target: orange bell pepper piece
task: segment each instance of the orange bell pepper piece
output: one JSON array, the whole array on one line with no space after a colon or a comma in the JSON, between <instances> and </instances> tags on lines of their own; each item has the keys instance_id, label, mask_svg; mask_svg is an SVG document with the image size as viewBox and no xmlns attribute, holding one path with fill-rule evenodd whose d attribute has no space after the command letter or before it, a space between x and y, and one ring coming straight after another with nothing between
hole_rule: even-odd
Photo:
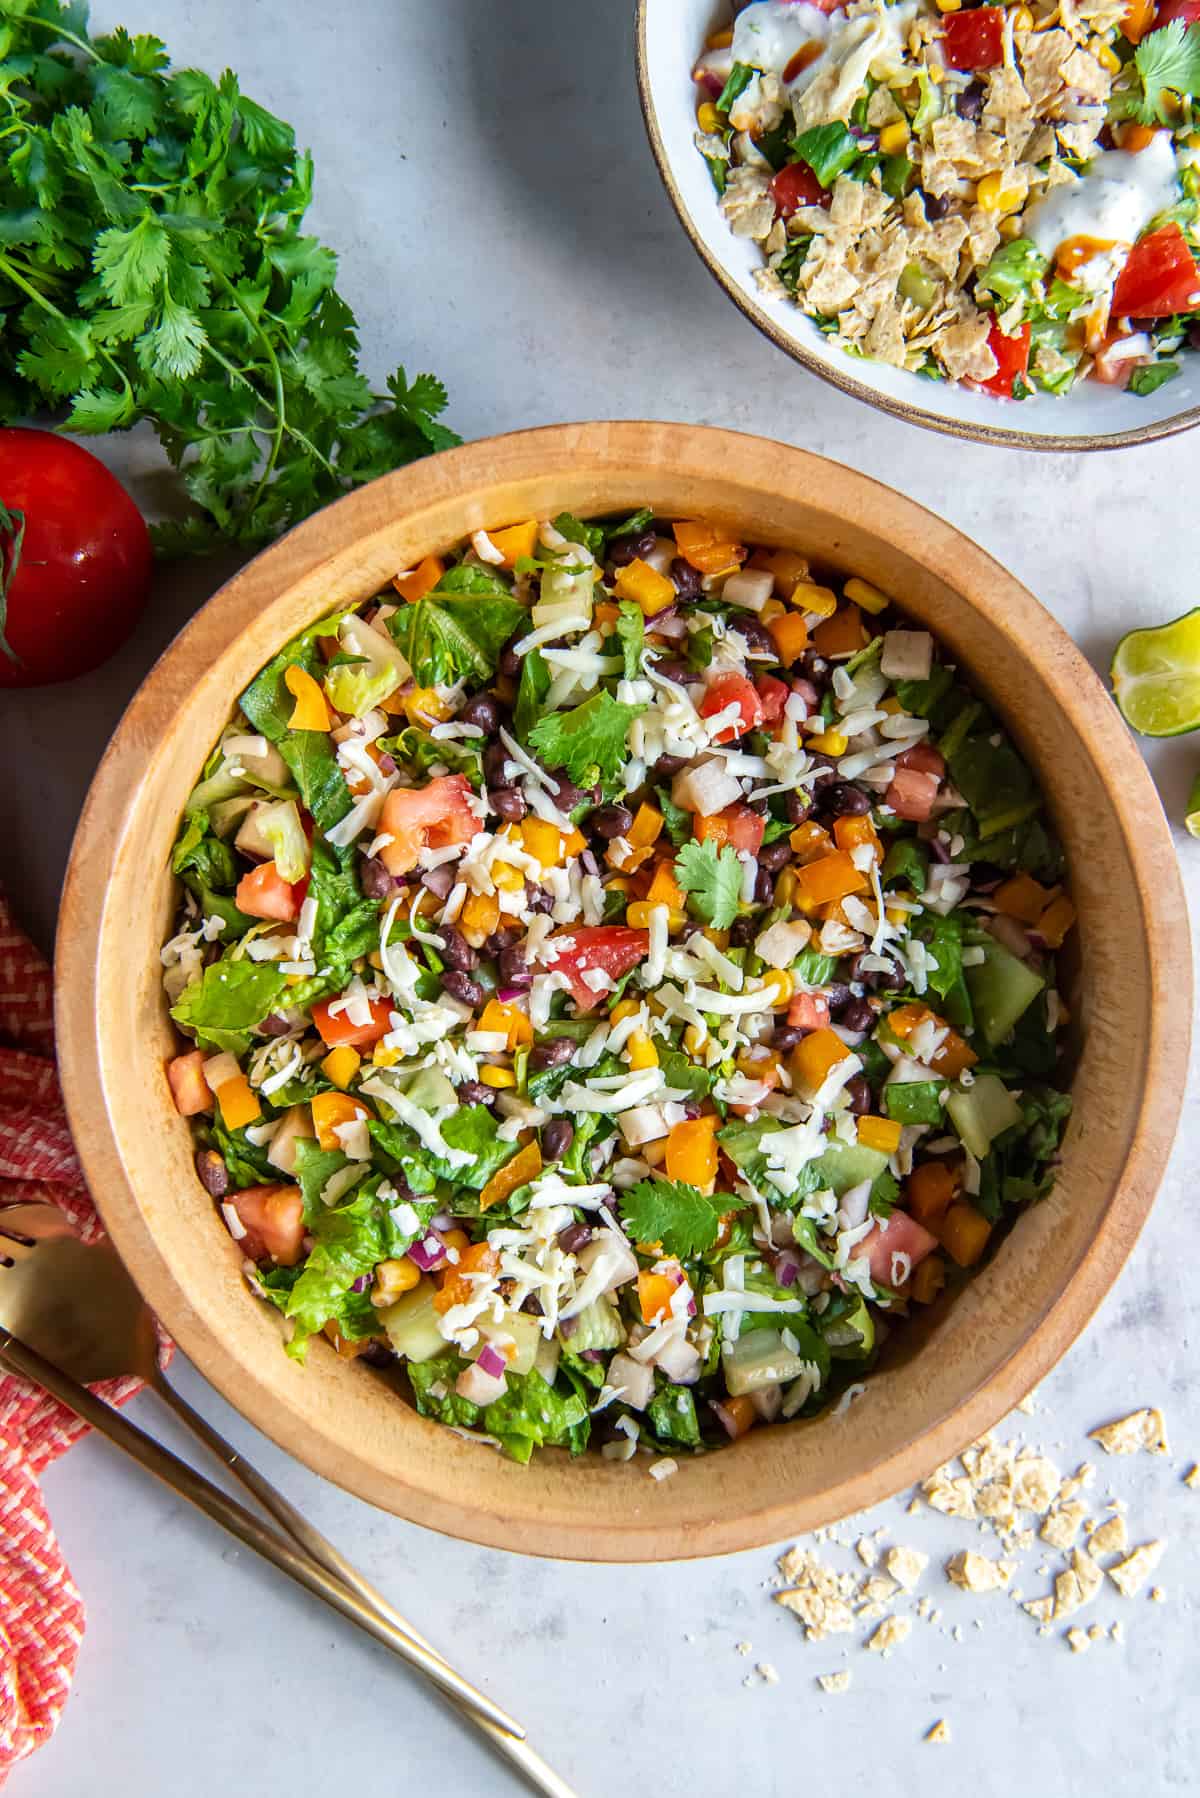
<instances>
[{"instance_id":1,"label":"orange bell pepper piece","mask_svg":"<svg viewBox=\"0 0 1200 1798\"><path fill-rule=\"evenodd\" d=\"M677 881L672 860L663 860L656 866L652 880L646 894L646 903L652 905L666 904L669 908L681 911L685 909L685 896Z\"/></svg>"},{"instance_id":2,"label":"orange bell pepper piece","mask_svg":"<svg viewBox=\"0 0 1200 1798\"><path fill-rule=\"evenodd\" d=\"M511 1051L523 1045L531 1044L533 1039L532 1025L526 1012L513 1003L503 1003L493 999L488 1002L478 1024L478 1029L486 1032L505 1033L507 1040L506 1047Z\"/></svg>"},{"instance_id":3,"label":"orange bell pepper piece","mask_svg":"<svg viewBox=\"0 0 1200 1798\"><path fill-rule=\"evenodd\" d=\"M670 1316L670 1304L673 1295L681 1283L681 1276L677 1273L642 1270L637 1277L639 1303L644 1321L648 1324L653 1324Z\"/></svg>"},{"instance_id":4,"label":"orange bell pepper piece","mask_svg":"<svg viewBox=\"0 0 1200 1798\"><path fill-rule=\"evenodd\" d=\"M867 637L860 609L851 602L845 602L833 615L821 621L812 632L812 645L822 656L829 657L854 655L866 645Z\"/></svg>"},{"instance_id":5,"label":"orange bell pepper piece","mask_svg":"<svg viewBox=\"0 0 1200 1798\"><path fill-rule=\"evenodd\" d=\"M803 616L796 612L786 612L768 621L768 629L773 640L781 664L788 667L795 662L808 646L809 639L807 625Z\"/></svg>"},{"instance_id":6,"label":"orange bell pepper piece","mask_svg":"<svg viewBox=\"0 0 1200 1798\"><path fill-rule=\"evenodd\" d=\"M837 850L808 863L798 871L796 885L796 903L803 909L814 909L821 904L832 904L852 894L864 893L870 890L869 876L858 869L847 851Z\"/></svg>"},{"instance_id":7,"label":"orange bell pepper piece","mask_svg":"<svg viewBox=\"0 0 1200 1798\"><path fill-rule=\"evenodd\" d=\"M491 542L504 557L504 566L510 571L521 557L533 557L537 548L538 522L535 518L498 530L488 531Z\"/></svg>"},{"instance_id":8,"label":"orange bell pepper piece","mask_svg":"<svg viewBox=\"0 0 1200 1798\"><path fill-rule=\"evenodd\" d=\"M909 1290L914 1301L923 1304L931 1304L944 1287L946 1279L946 1268L941 1256L935 1254L927 1257L921 1262L913 1273Z\"/></svg>"},{"instance_id":9,"label":"orange bell pepper piece","mask_svg":"<svg viewBox=\"0 0 1200 1798\"><path fill-rule=\"evenodd\" d=\"M788 841L796 859L801 865L819 859L832 851L832 838L822 826L811 821L806 821L791 831Z\"/></svg>"},{"instance_id":10,"label":"orange bell pepper piece","mask_svg":"<svg viewBox=\"0 0 1200 1798\"><path fill-rule=\"evenodd\" d=\"M1076 912L1071 900L1063 894L1052 901L1036 922L1036 930L1050 949L1058 949L1076 922Z\"/></svg>"},{"instance_id":11,"label":"orange bell pepper piece","mask_svg":"<svg viewBox=\"0 0 1200 1798\"><path fill-rule=\"evenodd\" d=\"M947 1034L940 1046L928 1059L928 1065L944 1078L953 1079L965 1069L973 1065L979 1058L958 1032L945 1025L945 1021L927 1007L914 1002L897 1008L886 1016L887 1025L894 1035L906 1041L923 1022L931 1021L940 1029L946 1029Z\"/></svg>"},{"instance_id":12,"label":"orange bell pepper piece","mask_svg":"<svg viewBox=\"0 0 1200 1798\"><path fill-rule=\"evenodd\" d=\"M347 1093L337 1090L316 1095L311 1102L312 1119L319 1146L327 1150L339 1149L341 1145L336 1133L337 1127L374 1114L366 1104Z\"/></svg>"},{"instance_id":13,"label":"orange bell pepper piece","mask_svg":"<svg viewBox=\"0 0 1200 1798\"><path fill-rule=\"evenodd\" d=\"M927 1162L913 1169L906 1182L904 1204L912 1216L926 1228L936 1233L938 1223L954 1201L959 1188L959 1169L946 1162Z\"/></svg>"},{"instance_id":14,"label":"orange bell pepper piece","mask_svg":"<svg viewBox=\"0 0 1200 1798\"><path fill-rule=\"evenodd\" d=\"M288 729L328 732L332 729L332 718L323 692L314 677L299 665L290 665L284 672L285 686L297 701L288 722Z\"/></svg>"},{"instance_id":15,"label":"orange bell pepper piece","mask_svg":"<svg viewBox=\"0 0 1200 1798\"><path fill-rule=\"evenodd\" d=\"M745 548L710 524L691 521L682 521L672 525L673 532L681 557L702 574L714 575L740 565L747 558Z\"/></svg>"},{"instance_id":16,"label":"orange bell pepper piece","mask_svg":"<svg viewBox=\"0 0 1200 1798\"><path fill-rule=\"evenodd\" d=\"M1022 872L1005 881L995 890L993 901L999 911L1031 927L1037 923L1051 898L1051 892L1026 873Z\"/></svg>"},{"instance_id":17,"label":"orange bell pepper piece","mask_svg":"<svg viewBox=\"0 0 1200 1798\"><path fill-rule=\"evenodd\" d=\"M834 837L838 848L849 852L865 844L873 847L877 860L881 852L880 840L869 815L839 817L834 823Z\"/></svg>"},{"instance_id":18,"label":"orange bell pepper piece","mask_svg":"<svg viewBox=\"0 0 1200 1798\"><path fill-rule=\"evenodd\" d=\"M776 595L782 599L790 598L797 584L809 580L810 568L807 558L792 549L781 548L769 550L757 550L752 559L752 565L769 570L774 575Z\"/></svg>"},{"instance_id":19,"label":"orange bell pepper piece","mask_svg":"<svg viewBox=\"0 0 1200 1798\"><path fill-rule=\"evenodd\" d=\"M406 574L393 577L393 587L408 603L415 603L437 585L445 571L445 566L440 557L427 555L415 569Z\"/></svg>"},{"instance_id":20,"label":"orange bell pepper piece","mask_svg":"<svg viewBox=\"0 0 1200 1798\"><path fill-rule=\"evenodd\" d=\"M253 1122L261 1116L261 1105L245 1074L239 1074L231 1080L222 1082L217 1095L217 1101L225 1127L229 1130L235 1130Z\"/></svg>"},{"instance_id":21,"label":"orange bell pepper piece","mask_svg":"<svg viewBox=\"0 0 1200 1798\"><path fill-rule=\"evenodd\" d=\"M870 1115L858 1117L857 1128L857 1140L866 1147L891 1155L898 1149L901 1140L902 1126L897 1120Z\"/></svg>"},{"instance_id":22,"label":"orange bell pepper piece","mask_svg":"<svg viewBox=\"0 0 1200 1798\"><path fill-rule=\"evenodd\" d=\"M496 1204L501 1203L521 1186L535 1179L541 1173L543 1164L539 1146L536 1141L531 1141L520 1149L516 1155L496 1172L487 1183L480 1194L480 1209L482 1213Z\"/></svg>"},{"instance_id":23,"label":"orange bell pepper piece","mask_svg":"<svg viewBox=\"0 0 1200 1798\"><path fill-rule=\"evenodd\" d=\"M853 1052L830 1027L809 1032L801 1041L793 1052L790 1064L793 1078L809 1092L818 1090L833 1067Z\"/></svg>"},{"instance_id":24,"label":"orange bell pepper piece","mask_svg":"<svg viewBox=\"0 0 1200 1798\"><path fill-rule=\"evenodd\" d=\"M485 1242L473 1244L460 1251L459 1261L442 1271L440 1289L433 1298L433 1307L440 1314L444 1314L457 1305L469 1301L476 1293L478 1282L468 1277L473 1274L493 1275L499 1270L500 1254Z\"/></svg>"},{"instance_id":25,"label":"orange bell pepper piece","mask_svg":"<svg viewBox=\"0 0 1200 1798\"><path fill-rule=\"evenodd\" d=\"M990 1237L992 1226L971 1204L960 1202L951 1206L943 1221L939 1234L941 1244L960 1267L973 1266L979 1261Z\"/></svg>"}]
</instances>

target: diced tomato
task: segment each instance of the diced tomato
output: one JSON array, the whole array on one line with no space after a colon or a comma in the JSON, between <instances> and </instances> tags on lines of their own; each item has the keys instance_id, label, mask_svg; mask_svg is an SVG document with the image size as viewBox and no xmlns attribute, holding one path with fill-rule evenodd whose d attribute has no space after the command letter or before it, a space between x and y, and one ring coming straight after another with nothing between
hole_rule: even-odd
<instances>
[{"instance_id":1,"label":"diced tomato","mask_svg":"<svg viewBox=\"0 0 1200 1798\"><path fill-rule=\"evenodd\" d=\"M1115 330L1108 333L1096 354L1089 378L1099 383L1123 389L1127 387L1132 372L1145 358L1113 355L1112 351L1123 342L1128 342L1128 335Z\"/></svg>"},{"instance_id":2,"label":"diced tomato","mask_svg":"<svg viewBox=\"0 0 1200 1798\"><path fill-rule=\"evenodd\" d=\"M898 768L911 768L921 772L935 776L939 782L944 778L946 767L944 757L932 744L923 741L904 751L894 759L893 767Z\"/></svg>"},{"instance_id":3,"label":"diced tomato","mask_svg":"<svg viewBox=\"0 0 1200 1798\"><path fill-rule=\"evenodd\" d=\"M1163 0L1155 9L1151 30L1156 31L1176 21L1182 22L1185 28L1200 21L1200 0Z\"/></svg>"},{"instance_id":4,"label":"diced tomato","mask_svg":"<svg viewBox=\"0 0 1200 1798\"><path fill-rule=\"evenodd\" d=\"M708 686L700 706L701 716L712 717L735 705L739 708L735 721L722 728L713 740L717 743L729 742L760 725L764 717L763 703L753 684L745 676L733 671L718 674Z\"/></svg>"},{"instance_id":5,"label":"diced tomato","mask_svg":"<svg viewBox=\"0 0 1200 1798\"><path fill-rule=\"evenodd\" d=\"M1200 306L1200 272L1178 224L1172 222L1144 236L1133 246L1116 282L1111 309L1113 317L1158 318L1191 311Z\"/></svg>"},{"instance_id":6,"label":"diced tomato","mask_svg":"<svg viewBox=\"0 0 1200 1798\"><path fill-rule=\"evenodd\" d=\"M1003 60L1004 9L999 7L981 7L949 14L944 20L942 55L947 66L960 71L974 71L987 69L1000 65Z\"/></svg>"},{"instance_id":7,"label":"diced tomato","mask_svg":"<svg viewBox=\"0 0 1200 1798\"><path fill-rule=\"evenodd\" d=\"M756 688L762 707L762 723L772 726L782 718L786 702L790 691L786 683L773 676L763 674L756 682Z\"/></svg>"},{"instance_id":8,"label":"diced tomato","mask_svg":"<svg viewBox=\"0 0 1200 1798\"><path fill-rule=\"evenodd\" d=\"M213 1095L203 1072L203 1065L208 1056L205 1050L194 1050L175 1057L168 1065L167 1074L176 1110L183 1116L192 1116L213 1110Z\"/></svg>"},{"instance_id":9,"label":"diced tomato","mask_svg":"<svg viewBox=\"0 0 1200 1798\"><path fill-rule=\"evenodd\" d=\"M766 824L765 816L743 802L737 802L719 813L708 816L696 816L694 820L694 834L698 841L713 840L719 847L726 844L737 850L745 850L756 856L761 846Z\"/></svg>"},{"instance_id":10,"label":"diced tomato","mask_svg":"<svg viewBox=\"0 0 1200 1798\"><path fill-rule=\"evenodd\" d=\"M302 1192L298 1186L288 1184L254 1186L232 1194L227 1202L232 1205L247 1233L237 1241L240 1251L252 1261L259 1261L268 1255L280 1266L293 1266L300 1260L305 1230Z\"/></svg>"},{"instance_id":11,"label":"diced tomato","mask_svg":"<svg viewBox=\"0 0 1200 1798\"><path fill-rule=\"evenodd\" d=\"M385 798L379 821L379 835L391 835L393 841L380 847L380 858L392 876L405 874L417 866L420 851L423 847L444 848L467 843L480 827L470 804L472 789L463 775L437 777L420 789L394 788Z\"/></svg>"},{"instance_id":12,"label":"diced tomato","mask_svg":"<svg viewBox=\"0 0 1200 1798\"><path fill-rule=\"evenodd\" d=\"M248 916L280 922L294 922L298 917L302 901L296 887L283 880L273 860L260 864L242 877L236 889L235 902L238 908Z\"/></svg>"},{"instance_id":13,"label":"diced tomato","mask_svg":"<svg viewBox=\"0 0 1200 1798\"><path fill-rule=\"evenodd\" d=\"M790 1002L787 1015L787 1025L808 1031L826 1028L830 1023L829 1003L823 996L806 992L801 992L794 995Z\"/></svg>"},{"instance_id":14,"label":"diced tomato","mask_svg":"<svg viewBox=\"0 0 1200 1798\"><path fill-rule=\"evenodd\" d=\"M879 1225L857 1245L853 1252L856 1257L866 1256L872 1280L879 1284L891 1286L900 1283L893 1271L893 1257L900 1253L908 1258L910 1272L938 1245L935 1237L907 1213L893 1209L885 1228Z\"/></svg>"},{"instance_id":15,"label":"diced tomato","mask_svg":"<svg viewBox=\"0 0 1200 1798\"><path fill-rule=\"evenodd\" d=\"M615 983L646 957L649 949L649 932L625 926L609 925L569 930L560 940L563 946L557 949L553 938L548 945L554 955L543 964L551 971L563 974L567 980L578 1011L588 1014L606 995L605 991L597 992L582 977L593 970L600 970Z\"/></svg>"},{"instance_id":16,"label":"diced tomato","mask_svg":"<svg viewBox=\"0 0 1200 1798\"><path fill-rule=\"evenodd\" d=\"M996 359L998 367L994 375L978 384L983 390L1005 397L1013 397L1013 385L1016 378L1025 376L1028 366L1031 337L1031 326L1029 322L1024 323L1014 335L1004 334L994 319L989 330L988 344Z\"/></svg>"},{"instance_id":17,"label":"diced tomato","mask_svg":"<svg viewBox=\"0 0 1200 1798\"><path fill-rule=\"evenodd\" d=\"M885 802L900 818L915 822L923 822L929 818L940 782L934 775L911 768L897 768L885 795Z\"/></svg>"},{"instance_id":18,"label":"diced tomato","mask_svg":"<svg viewBox=\"0 0 1200 1798\"><path fill-rule=\"evenodd\" d=\"M829 206L832 195L819 181L811 168L805 162L790 163L774 175L770 188L778 218L788 219L801 208L810 205Z\"/></svg>"},{"instance_id":19,"label":"diced tomato","mask_svg":"<svg viewBox=\"0 0 1200 1798\"><path fill-rule=\"evenodd\" d=\"M387 1001L370 1000L371 1020L368 1024L356 1025L351 1023L344 1010L330 1016L330 1006L338 1001L334 1000L320 1001L312 1007L312 1019L323 1041L331 1048L345 1046L358 1047L378 1042L390 1028L391 1007Z\"/></svg>"}]
</instances>

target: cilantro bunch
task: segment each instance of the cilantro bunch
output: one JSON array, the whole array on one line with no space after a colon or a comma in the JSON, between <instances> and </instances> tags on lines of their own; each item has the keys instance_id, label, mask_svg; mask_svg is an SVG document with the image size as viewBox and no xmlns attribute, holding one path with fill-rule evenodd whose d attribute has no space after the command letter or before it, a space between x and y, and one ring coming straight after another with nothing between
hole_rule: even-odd
<instances>
[{"instance_id":1,"label":"cilantro bunch","mask_svg":"<svg viewBox=\"0 0 1200 1798\"><path fill-rule=\"evenodd\" d=\"M159 533L162 547L190 553L229 539L249 546L272 538L351 487L459 439L436 421L447 401L435 377L394 373L378 395L359 369L355 316L335 290L336 256L301 226L312 196L313 159L296 149L293 129L241 93L235 75L173 69L158 38L118 31L92 39L79 0L0 0L0 96L3 102L3 155L0 159L0 423L63 409L66 430L94 435L150 421L199 512Z\"/></svg>"},{"instance_id":2,"label":"cilantro bunch","mask_svg":"<svg viewBox=\"0 0 1200 1798\"><path fill-rule=\"evenodd\" d=\"M1200 27L1177 19L1143 37L1110 100L1109 113L1115 118L1130 118L1148 126L1169 125L1181 129L1180 111L1186 108L1188 120L1191 115L1190 101L1200 97Z\"/></svg>"}]
</instances>

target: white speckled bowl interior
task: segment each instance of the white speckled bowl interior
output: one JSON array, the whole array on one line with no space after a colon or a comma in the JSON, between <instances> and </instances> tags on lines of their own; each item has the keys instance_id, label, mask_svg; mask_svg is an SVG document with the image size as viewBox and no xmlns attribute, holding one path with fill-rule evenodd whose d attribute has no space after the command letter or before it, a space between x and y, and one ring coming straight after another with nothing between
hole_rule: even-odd
<instances>
[{"instance_id":1,"label":"white speckled bowl interior","mask_svg":"<svg viewBox=\"0 0 1200 1798\"><path fill-rule=\"evenodd\" d=\"M1064 398L1043 395L1018 403L913 375L887 365L846 356L791 302L762 294L754 276L763 259L756 243L734 237L720 212L707 167L694 146L697 92L689 73L710 32L729 21L729 0L637 0L638 81L648 133L667 191L696 250L742 312L782 349L841 390L916 424L981 441L1026 449L1089 450L1143 443L1187 429L1200 422L1200 353L1184 356L1181 375L1144 398L1088 381Z\"/></svg>"}]
</instances>

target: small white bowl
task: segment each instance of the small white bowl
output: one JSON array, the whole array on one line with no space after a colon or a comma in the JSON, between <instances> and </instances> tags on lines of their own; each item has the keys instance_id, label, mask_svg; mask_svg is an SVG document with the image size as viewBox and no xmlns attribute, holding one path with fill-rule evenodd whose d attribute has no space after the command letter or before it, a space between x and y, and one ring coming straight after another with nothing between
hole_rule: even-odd
<instances>
[{"instance_id":1,"label":"small white bowl","mask_svg":"<svg viewBox=\"0 0 1200 1798\"><path fill-rule=\"evenodd\" d=\"M851 395L907 421L964 438L1025 449L1064 451L1115 448L1170 436L1200 423L1200 352L1183 355L1181 375L1144 398L1090 380L1062 399L1043 394L1021 402L1008 401L945 382L932 381L882 363L851 357L837 347L790 301L763 294L754 278L763 256L755 243L734 236L722 216L707 168L694 146L697 93L690 72L710 32L728 21L729 0L637 0L637 79L647 131L668 194L695 249L741 311L776 344L811 371Z\"/></svg>"}]
</instances>

